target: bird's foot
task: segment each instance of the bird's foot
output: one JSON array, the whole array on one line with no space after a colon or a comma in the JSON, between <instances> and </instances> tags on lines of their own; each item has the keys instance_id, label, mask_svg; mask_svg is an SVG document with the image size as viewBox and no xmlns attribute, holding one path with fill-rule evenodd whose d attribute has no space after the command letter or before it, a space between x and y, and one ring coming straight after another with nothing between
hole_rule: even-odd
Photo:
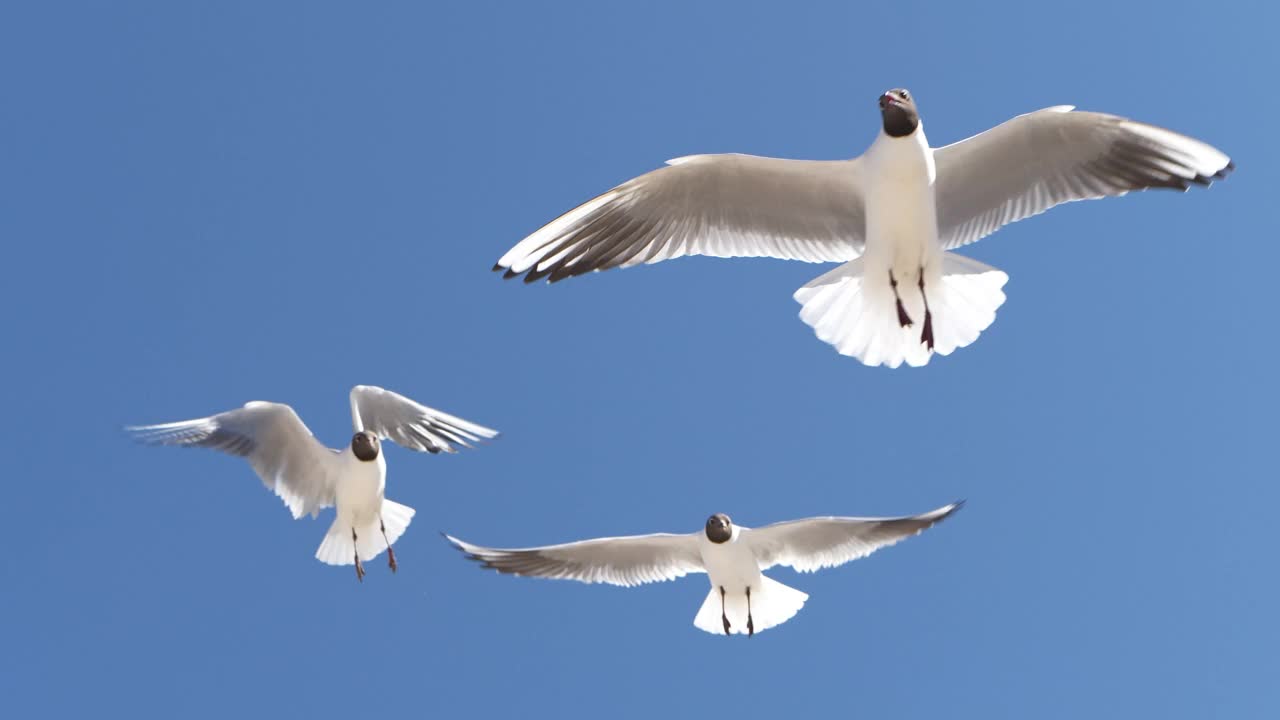
<instances>
[{"instance_id":1,"label":"bird's foot","mask_svg":"<svg viewBox=\"0 0 1280 720\"><path fill-rule=\"evenodd\" d=\"M397 571L398 567L394 551L391 547L388 547L388 563L391 570L394 574Z\"/></svg>"},{"instance_id":2,"label":"bird's foot","mask_svg":"<svg viewBox=\"0 0 1280 720\"><path fill-rule=\"evenodd\" d=\"M731 634L731 627L726 615L722 615L722 621L725 634L727 635Z\"/></svg>"},{"instance_id":3,"label":"bird's foot","mask_svg":"<svg viewBox=\"0 0 1280 720\"><path fill-rule=\"evenodd\" d=\"M749 638L754 636L754 626L752 617L748 616L747 624L748 634Z\"/></svg>"},{"instance_id":4,"label":"bird's foot","mask_svg":"<svg viewBox=\"0 0 1280 720\"><path fill-rule=\"evenodd\" d=\"M911 318L907 313L901 300L897 298L896 305L898 320L901 327L909 328L913 326L913 322Z\"/></svg>"},{"instance_id":5,"label":"bird's foot","mask_svg":"<svg viewBox=\"0 0 1280 720\"><path fill-rule=\"evenodd\" d=\"M361 562L357 555L355 562L355 568L357 576L358 581L362 582L365 575L366 574Z\"/></svg>"},{"instance_id":6,"label":"bird's foot","mask_svg":"<svg viewBox=\"0 0 1280 720\"><path fill-rule=\"evenodd\" d=\"M898 283L891 269L889 275L890 284L895 300L898 319L901 327L911 327L913 323L910 316L907 314L898 291Z\"/></svg>"},{"instance_id":7,"label":"bird's foot","mask_svg":"<svg viewBox=\"0 0 1280 720\"><path fill-rule=\"evenodd\" d=\"M925 269L923 266L919 268L917 285L923 301L925 314L921 337L921 342L927 345L927 349L932 352L934 348L934 340L932 322L932 318L927 294L925 290Z\"/></svg>"}]
</instances>

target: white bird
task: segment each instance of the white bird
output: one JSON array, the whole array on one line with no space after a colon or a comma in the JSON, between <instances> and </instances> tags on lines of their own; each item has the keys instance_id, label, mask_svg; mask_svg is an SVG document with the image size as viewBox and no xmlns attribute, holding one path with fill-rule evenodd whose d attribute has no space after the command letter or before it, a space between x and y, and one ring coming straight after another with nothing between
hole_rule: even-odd
<instances>
[{"instance_id":1,"label":"white bird","mask_svg":"<svg viewBox=\"0 0 1280 720\"><path fill-rule=\"evenodd\" d=\"M398 568L391 545L403 534L415 513L413 508L385 499L386 463L379 440L389 439L405 448L433 453L456 451L455 446L470 447L470 443L498 436L496 431L422 405L396 393L376 387L363 385L352 388L350 402L355 433L348 446L340 450L327 448L316 439L289 405L254 400L241 408L208 417L172 423L125 428L145 444L207 447L246 458L268 489L281 498L296 520L309 513L314 518L322 508L336 507L336 516L315 556L322 562L334 565L354 564L359 581L365 574L362 564L386 550L391 571Z\"/></svg>"},{"instance_id":2,"label":"white bird","mask_svg":"<svg viewBox=\"0 0 1280 720\"><path fill-rule=\"evenodd\" d=\"M949 251L991 234L1000 227L1070 201L1115 196L1150 188L1185 189L1224 178L1234 167L1228 156L1203 142L1163 129L1116 116L1058 106L1022 115L966 140L937 149L929 147L913 98L905 89L892 89L881 96L882 130L864 154L851 160L819 161L779 159L737 154L692 155L668 161L669 166L641 175L575 208L528 236L501 257L493 269L532 282L545 277L551 282L593 271L651 263L687 255L765 257L843 264L794 292L804 320L824 342L868 365L926 365L934 352L946 355L973 342L994 320L1007 274Z\"/></svg>"},{"instance_id":3,"label":"white bird","mask_svg":"<svg viewBox=\"0 0 1280 720\"><path fill-rule=\"evenodd\" d=\"M612 584L626 587L678 578L690 573L708 573L711 588L693 623L704 632L751 635L787 621L801 609L809 595L761 575L774 565L787 565L802 573L845 564L919 533L951 515L963 505L962 500L921 515L889 518L819 517L775 523L755 530L736 525L722 512L709 517L702 532L687 534L660 534L596 539L557 545L519 549L497 549L474 545L448 535L444 537L470 558L501 573Z\"/></svg>"}]
</instances>

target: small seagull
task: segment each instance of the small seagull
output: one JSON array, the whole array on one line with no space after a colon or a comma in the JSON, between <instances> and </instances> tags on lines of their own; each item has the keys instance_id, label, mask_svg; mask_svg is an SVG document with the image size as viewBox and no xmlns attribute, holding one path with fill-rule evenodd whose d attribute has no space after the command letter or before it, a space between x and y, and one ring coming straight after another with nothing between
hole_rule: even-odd
<instances>
[{"instance_id":1,"label":"small seagull","mask_svg":"<svg viewBox=\"0 0 1280 720\"><path fill-rule=\"evenodd\" d=\"M851 160L819 161L781 159L738 154L693 155L670 160L665 167L634 178L568 212L530 235L501 257L493 269L532 282L546 277L550 283L589 272L695 255L774 258L843 264L795 291L801 318L825 342L868 365L925 365L934 353L946 355L973 342L991 323L1005 298L1006 273L949 251L985 237L1002 226L1043 212L1058 204L1154 188L1182 190L1225 178L1235 166L1227 155L1202 142L1152 125L1062 105L1022 115L960 142L936 149L929 146L913 96L905 89L891 89L879 97L882 130L864 154Z\"/></svg>"},{"instance_id":2,"label":"small seagull","mask_svg":"<svg viewBox=\"0 0 1280 720\"><path fill-rule=\"evenodd\" d=\"M289 405L254 400L241 408L208 417L172 423L125 428L144 444L207 447L246 458L268 489L281 498L296 520L309 513L314 518L322 508L336 507L336 517L315 555L322 562L334 565L354 564L359 581L366 575L361 562L371 560L386 548L391 571L398 570L392 545L407 528L416 510L385 498L386 464L379 441L388 439L408 449L432 453L449 452L498 435L496 431L422 405L396 393L378 387L361 385L351 389L350 402L355 432L347 448L329 449L317 440Z\"/></svg>"},{"instance_id":3,"label":"small seagull","mask_svg":"<svg viewBox=\"0 0 1280 720\"><path fill-rule=\"evenodd\" d=\"M713 514L702 531L689 534L661 534L597 539L528 549L496 549L474 545L445 534L445 538L470 558L501 573L628 586L677 579L689 573L708 573L711 589L694 620L695 627L713 634L753 634L786 622L801 609L809 595L761 575L774 565L787 565L802 573L845 564L919 533L951 515L964 504L960 501L921 515L891 518L818 517L782 522L756 529L736 525L723 513Z\"/></svg>"}]
</instances>

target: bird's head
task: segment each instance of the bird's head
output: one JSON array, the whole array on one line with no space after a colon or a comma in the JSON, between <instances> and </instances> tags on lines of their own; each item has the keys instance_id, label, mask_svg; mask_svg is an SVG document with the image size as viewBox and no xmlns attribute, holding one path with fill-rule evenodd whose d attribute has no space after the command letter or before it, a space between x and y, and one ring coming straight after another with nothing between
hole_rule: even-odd
<instances>
[{"instance_id":1,"label":"bird's head","mask_svg":"<svg viewBox=\"0 0 1280 720\"><path fill-rule=\"evenodd\" d=\"M896 88L888 91L881 95L879 101L882 116L884 133L892 137L904 137L913 134L919 126L919 115L913 97L906 89Z\"/></svg>"},{"instance_id":2,"label":"bird's head","mask_svg":"<svg viewBox=\"0 0 1280 720\"><path fill-rule=\"evenodd\" d=\"M723 543L728 541L732 538L733 530L731 519L725 513L716 513L708 518L705 528L705 533L710 541L717 544Z\"/></svg>"},{"instance_id":3,"label":"bird's head","mask_svg":"<svg viewBox=\"0 0 1280 720\"><path fill-rule=\"evenodd\" d=\"M380 441L374 434L366 431L362 431L354 434L351 441L351 447L353 453L357 459L368 462L376 460L380 452Z\"/></svg>"}]
</instances>

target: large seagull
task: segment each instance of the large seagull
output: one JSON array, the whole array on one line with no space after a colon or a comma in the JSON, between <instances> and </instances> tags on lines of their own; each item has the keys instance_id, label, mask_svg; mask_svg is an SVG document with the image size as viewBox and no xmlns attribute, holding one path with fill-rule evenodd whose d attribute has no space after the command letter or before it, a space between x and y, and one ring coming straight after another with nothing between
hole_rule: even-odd
<instances>
[{"instance_id":1,"label":"large seagull","mask_svg":"<svg viewBox=\"0 0 1280 720\"><path fill-rule=\"evenodd\" d=\"M389 440L409 449L431 453L448 452L497 435L496 431L433 409L384 388L356 385L349 395L355 433L346 447L332 450L319 442L289 405L254 400L243 407L200 419L126 428L145 444L207 447L246 458L266 486L282 499L295 519L335 506L337 515L315 555L321 562L334 565L354 565L359 581L366 575L362 564L386 550L392 572L398 567L392 546L409 526L415 509L385 498L386 464L380 440Z\"/></svg>"},{"instance_id":2,"label":"large seagull","mask_svg":"<svg viewBox=\"0 0 1280 720\"><path fill-rule=\"evenodd\" d=\"M905 89L892 89L879 97L883 128L864 155L850 160L820 161L780 159L737 154L692 155L669 161L668 166L639 176L571 210L518 243L499 259L494 269L530 282L545 278L552 282L593 271L651 263L687 255L767 257L814 262L843 262L795 292L802 318L824 342L868 365L924 365L933 357L969 345L993 322L1007 274L950 251L983 238L1002 226L1071 201L1114 196L1151 188L1184 189L1222 179L1234 168L1229 156L1202 142L1158 127L1107 114L1075 111L1065 104L1022 115L966 140L939 148L929 147L913 96Z\"/></svg>"}]
</instances>

